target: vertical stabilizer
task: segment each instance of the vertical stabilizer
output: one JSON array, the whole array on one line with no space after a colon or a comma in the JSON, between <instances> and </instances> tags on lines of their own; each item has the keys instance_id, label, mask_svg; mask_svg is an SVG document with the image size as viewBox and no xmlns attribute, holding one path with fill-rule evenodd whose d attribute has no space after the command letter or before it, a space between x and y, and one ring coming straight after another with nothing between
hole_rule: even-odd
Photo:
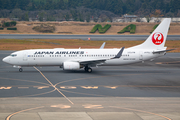
<instances>
[{"instance_id":1,"label":"vertical stabilizer","mask_svg":"<svg viewBox=\"0 0 180 120\"><path fill-rule=\"evenodd\" d=\"M105 45L106 42L105 42L101 45L100 49L104 49Z\"/></svg>"},{"instance_id":2,"label":"vertical stabilizer","mask_svg":"<svg viewBox=\"0 0 180 120\"><path fill-rule=\"evenodd\" d=\"M164 46L165 44L168 32L171 21L171 18L165 18L153 32L146 40L145 42L139 45L132 47L134 49L153 49L158 50L167 49Z\"/></svg>"}]
</instances>

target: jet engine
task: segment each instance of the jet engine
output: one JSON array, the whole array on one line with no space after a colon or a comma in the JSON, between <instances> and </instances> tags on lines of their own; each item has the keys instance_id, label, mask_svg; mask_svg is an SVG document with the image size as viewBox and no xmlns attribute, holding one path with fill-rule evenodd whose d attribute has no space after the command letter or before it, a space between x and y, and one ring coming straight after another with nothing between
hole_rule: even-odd
<instances>
[{"instance_id":1,"label":"jet engine","mask_svg":"<svg viewBox=\"0 0 180 120\"><path fill-rule=\"evenodd\" d=\"M63 65L63 69L66 70L76 70L80 69L80 64L77 62L64 62Z\"/></svg>"}]
</instances>

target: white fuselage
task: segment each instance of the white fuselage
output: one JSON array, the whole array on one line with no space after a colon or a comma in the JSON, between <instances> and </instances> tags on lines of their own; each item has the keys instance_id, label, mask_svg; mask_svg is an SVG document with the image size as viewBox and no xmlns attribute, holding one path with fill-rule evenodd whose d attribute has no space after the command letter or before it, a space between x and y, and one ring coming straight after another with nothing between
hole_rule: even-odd
<instances>
[{"instance_id":1,"label":"white fuselage","mask_svg":"<svg viewBox=\"0 0 180 120\"><path fill-rule=\"evenodd\" d=\"M3 61L9 64L16 66L62 66L64 62L76 62L84 60L90 61L88 60L107 59L103 64L98 64L104 66L119 65L130 64L139 62L151 59L165 55L163 54L165 53L157 54L153 54L153 50L145 49L135 49L127 48L129 49L124 49L122 56L118 59L110 59L116 56L120 49L42 49L26 50L18 51L13 53L9 56L3 59Z\"/></svg>"}]
</instances>

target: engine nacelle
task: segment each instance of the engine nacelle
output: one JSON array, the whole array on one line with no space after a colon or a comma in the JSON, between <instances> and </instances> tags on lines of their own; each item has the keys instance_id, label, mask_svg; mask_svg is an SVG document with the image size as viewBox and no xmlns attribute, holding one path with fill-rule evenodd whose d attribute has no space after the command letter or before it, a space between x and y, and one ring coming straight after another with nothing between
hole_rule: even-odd
<instances>
[{"instance_id":1,"label":"engine nacelle","mask_svg":"<svg viewBox=\"0 0 180 120\"><path fill-rule=\"evenodd\" d=\"M77 62L64 62L63 65L63 69L66 70L79 70L80 68L80 64Z\"/></svg>"}]
</instances>

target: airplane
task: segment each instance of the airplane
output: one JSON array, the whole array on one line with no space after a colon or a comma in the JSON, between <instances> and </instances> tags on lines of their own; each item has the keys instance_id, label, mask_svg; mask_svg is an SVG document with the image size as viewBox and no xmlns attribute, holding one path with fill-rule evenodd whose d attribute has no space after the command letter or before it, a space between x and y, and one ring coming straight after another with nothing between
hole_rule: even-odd
<instances>
[{"instance_id":1,"label":"airplane","mask_svg":"<svg viewBox=\"0 0 180 120\"><path fill-rule=\"evenodd\" d=\"M167 48L168 47L164 47L166 40L169 28L171 22L171 18L165 18L153 32L142 44L133 47L127 48L126 49L123 47L119 49L104 49L105 43L103 43L101 47L98 49L66 49L62 48L46 49L37 49L23 50L15 52L4 58L3 61L8 64L13 65L13 67L19 68L19 72L23 71L22 67L39 66L58 66L64 70L79 70L83 67L86 72L92 73L92 67L105 66L116 66L130 64L144 61L149 60L165 55L167 51L171 51L170 50L166 50Z\"/></svg>"}]
</instances>

